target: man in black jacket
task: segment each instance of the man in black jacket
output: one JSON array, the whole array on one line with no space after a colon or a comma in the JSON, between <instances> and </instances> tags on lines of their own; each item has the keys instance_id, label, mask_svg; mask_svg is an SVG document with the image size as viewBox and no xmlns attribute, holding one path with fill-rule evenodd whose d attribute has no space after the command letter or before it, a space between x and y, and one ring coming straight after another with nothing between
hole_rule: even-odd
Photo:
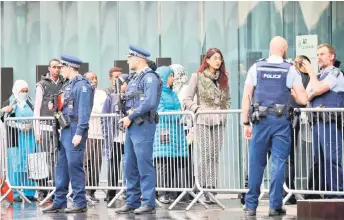
<instances>
[{"instance_id":1,"label":"man in black jacket","mask_svg":"<svg viewBox=\"0 0 344 220\"><path fill-rule=\"evenodd\" d=\"M36 84L36 93L34 111L34 117L52 117L54 112L49 109L49 102L53 99L54 94L58 94L63 85L64 81L62 76L60 76L60 66L59 68L60 61L57 59L53 59L49 62L48 73L42 76L40 81ZM53 132L52 121L41 120L43 121L37 121L35 128L36 142L39 144L38 151L47 153L47 162L49 173L48 179L44 179L38 180L37 183L38 186L45 187L54 186L53 182L52 185L48 184L48 180L54 181L55 173L55 159L57 155L53 140L58 137L53 137ZM38 193L38 200L42 201L47 195L47 191L41 189Z\"/></svg>"}]
</instances>

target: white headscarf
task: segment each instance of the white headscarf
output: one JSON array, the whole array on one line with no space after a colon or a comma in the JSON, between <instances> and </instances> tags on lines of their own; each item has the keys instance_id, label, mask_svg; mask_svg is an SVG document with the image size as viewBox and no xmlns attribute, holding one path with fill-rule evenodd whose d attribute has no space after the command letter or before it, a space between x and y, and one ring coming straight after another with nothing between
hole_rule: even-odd
<instances>
[{"instance_id":1,"label":"white headscarf","mask_svg":"<svg viewBox=\"0 0 344 220\"><path fill-rule=\"evenodd\" d=\"M26 102L28 97L27 95L26 99L21 98L20 94L19 96L21 90L25 88L28 88L28 83L26 81L22 80L16 80L13 86L12 91L14 97L18 104L18 105L22 107Z\"/></svg>"},{"instance_id":2,"label":"white headscarf","mask_svg":"<svg viewBox=\"0 0 344 220\"><path fill-rule=\"evenodd\" d=\"M179 64L173 64L169 66L172 69L174 73L174 80L173 84L174 90L178 92L183 85L186 84L187 84L188 78L185 72L185 70L183 66Z\"/></svg>"}]
</instances>

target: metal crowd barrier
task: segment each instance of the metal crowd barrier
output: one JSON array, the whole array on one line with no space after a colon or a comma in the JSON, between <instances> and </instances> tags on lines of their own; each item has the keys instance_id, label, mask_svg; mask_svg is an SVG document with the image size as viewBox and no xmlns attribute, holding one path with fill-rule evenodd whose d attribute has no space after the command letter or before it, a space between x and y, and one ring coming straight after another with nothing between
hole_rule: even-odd
<instances>
[{"instance_id":1,"label":"metal crowd barrier","mask_svg":"<svg viewBox=\"0 0 344 220\"><path fill-rule=\"evenodd\" d=\"M39 205L43 205L47 200L53 196L55 190L54 185L55 167L57 162L57 152L55 144L56 137L53 133L53 123L54 119L51 117L45 117L35 118L31 117L19 118L5 118L6 139L8 142L1 157L9 161L3 163L9 180L11 190L18 193L21 198L30 204L30 200L24 195L31 192L33 196L38 192L49 192L45 199ZM125 191L125 183L123 170L124 140L124 133L119 130L116 124L119 117L114 114L102 114L98 115L93 115L90 120L90 124L84 157L85 181L88 202L95 204L88 196L95 190L112 191L115 196L108 205L109 208ZM193 129L185 125L192 123L194 114L186 112L169 112L160 114L161 118L160 122L157 126L156 136L154 146L155 151L159 152L163 147L161 138L164 134L164 130L176 129L169 137L170 141L175 143L177 154L184 152L179 155L164 155L167 157L162 157L157 154L154 161L156 167L160 164L164 164L169 172L157 173L156 191L159 193L170 192L176 193L176 197L173 200L169 208L172 209L187 193L194 196L195 184L193 164L192 158L193 144L189 144L187 131ZM40 142L36 143L37 134L40 134ZM71 196L72 193L71 186L67 198ZM177 149L181 144L185 145L183 149ZM160 129L160 124L165 124L164 129ZM104 157L107 150L109 151L107 156ZM157 200L158 205L162 205ZM107 129L103 130L105 126ZM201 204L205 205L202 201Z\"/></svg>"},{"instance_id":2,"label":"metal crowd barrier","mask_svg":"<svg viewBox=\"0 0 344 220\"><path fill-rule=\"evenodd\" d=\"M14 118L5 118L5 128L6 132L5 136L6 146L1 158L5 163L5 174L7 178L10 189L17 194L28 203L32 203L24 194L28 195L30 197L34 197L37 190L51 190L49 196L52 197L54 190L54 186L52 182L51 183L54 170L54 167L46 165L57 155L51 151L50 144L56 137L52 135L47 135L47 133L41 133L41 143L36 143L35 129L39 129L43 130L51 125L52 117L29 118L21 117Z\"/></svg>"},{"instance_id":3,"label":"metal crowd barrier","mask_svg":"<svg viewBox=\"0 0 344 220\"><path fill-rule=\"evenodd\" d=\"M86 189L87 193L93 193L97 190L107 191L113 195L115 195L113 199L109 202L108 207L111 207L114 202L125 192L125 182L123 173L125 133L118 128L118 120L121 118L115 114L99 114L95 115L92 115L89 123L88 140L87 139L84 160L86 185Z\"/></svg>"},{"instance_id":4,"label":"metal crowd barrier","mask_svg":"<svg viewBox=\"0 0 344 220\"><path fill-rule=\"evenodd\" d=\"M184 198L187 193L196 198L194 191L196 190L195 181L194 163L196 161L193 154L194 144L194 136L193 129L194 114L187 111L185 112L165 112L159 113L160 118L155 135L153 155L154 161L154 165L156 169L156 190L158 193L158 201L167 204L171 204L169 207L170 210L174 208L176 204ZM203 201L199 201L203 205L207 207Z\"/></svg>"},{"instance_id":5,"label":"metal crowd barrier","mask_svg":"<svg viewBox=\"0 0 344 220\"><path fill-rule=\"evenodd\" d=\"M288 194L284 199L284 204L293 194L300 199L335 198L344 198L343 185L344 180L342 166L343 168L343 136L344 108L314 108L312 109L308 108L306 109L301 109L301 119L297 127L293 130L294 136L298 135L292 146L295 153L289 157L289 165L287 168L289 173L286 184L288 185L287 190ZM295 172L292 172L292 164L295 168ZM294 175L295 182L292 181Z\"/></svg>"},{"instance_id":6,"label":"metal crowd barrier","mask_svg":"<svg viewBox=\"0 0 344 220\"><path fill-rule=\"evenodd\" d=\"M173 209L188 193L195 198L185 209L189 210L198 201L207 208L209 207L203 202L207 200L217 203L222 209L224 205L217 199L216 193L246 193L245 181L248 171L248 142L243 135L241 119L241 110L231 110L221 111L201 111L195 115L190 112L167 112L159 113L160 119L155 136L153 162L156 169L156 186L158 206L162 203L169 204L169 209ZM302 109L302 118L299 125L299 130L295 129L294 134L299 133L298 137L294 142L293 148L295 153L287 168L289 172L288 180L284 186L288 194L284 200L284 204L294 193L301 198L303 194L319 194L331 197L335 195L344 196L342 171L343 109ZM11 190L18 193L26 202L31 202L24 194L32 195L34 190L49 192L40 205L44 203L54 194L54 176L57 154L54 144L56 138L52 133L53 117L41 117L39 118L7 118L2 129L5 134L0 137L0 178L7 178ZM92 115L90 122L89 135L86 145L84 160L85 177L88 202L93 190L112 191L115 196L108 205L109 208L125 191L125 177L123 171L125 133L120 132L116 123L118 117L114 114ZM264 176L260 198L269 191L270 179L270 169L269 161ZM38 129L40 133L40 142L36 144L36 135ZM315 156L315 152L321 152L321 148L326 153ZM326 124L323 120L332 120L332 124ZM292 164L295 168L295 172L291 172ZM317 178L322 173L325 177ZM0 202L5 198L0 196ZM291 181L295 177L295 184ZM72 193L71 188L68 197ZM328 150L334 153L329 154Z\"/></svg>"},{"instance_id":7,"label":"metal crowd barrier","mask_svg":"<svg viewBox=\"0 0 344 220\"><path fill-rule=\"evenodd\" d=\"M195 167L196 184L199 191L196 197L187 208L188 211L201 197L217 204L224 209L225 207L216 197L216 193L245 193L248 191L245 187L245 182L247 178L248 170L248 142L243 135L243 129L241 121L241 110L212 110L195 113L195 127L196 147L194 149L194 153L197 163ZM264 174L264 182L263 180L260 200L266 192L267 194L270 184L270 169L268 163L267 168Z\"/></svg>"}]
</instances>

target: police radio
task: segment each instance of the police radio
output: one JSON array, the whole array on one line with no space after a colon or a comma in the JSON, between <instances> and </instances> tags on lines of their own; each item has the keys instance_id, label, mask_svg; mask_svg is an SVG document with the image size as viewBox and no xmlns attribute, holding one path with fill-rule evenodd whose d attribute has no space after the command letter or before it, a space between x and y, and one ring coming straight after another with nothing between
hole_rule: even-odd
<instances>
[{"instance_id":1,"label":"police radio","mask_svg":"<svg viewBox=\"0 0 344 220\"><path fill-rule=\"evenodd\" d=\"M251 96L248 96L250 104L249 111L249 119L251 123L255 124L259 122L260 120L259 112L259 108L260 104L257 102L253 103L250 97Z\"/></svg>"}]
</instances>

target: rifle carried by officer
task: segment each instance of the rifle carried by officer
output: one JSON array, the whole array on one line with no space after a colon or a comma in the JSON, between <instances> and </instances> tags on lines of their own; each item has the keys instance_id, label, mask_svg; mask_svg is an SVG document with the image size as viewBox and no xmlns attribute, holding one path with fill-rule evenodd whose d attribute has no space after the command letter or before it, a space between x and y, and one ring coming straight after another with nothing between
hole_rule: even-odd
<instances>
[{"instance_id":1,"label":"rifle carried by officer","mask_svg":"<svg viewBox=\"0 0 344 220\"><path fill-rule=\"evenodd\" d=\"M54 94L53 103L54 112L53 129L53 135L57 138L54 140L54 144L57 150L60 150L59 134L58 129L61 128L63 129L64 128L70 125L70 119L69 117L65 117L59 108L59 102L62 102L61 98L60 100L59 100L61 93L59 94Z\"/></svg>"},{"instance_id":2,"label":"rifle carried by officer","mask_svg":"<svg viewBox=\"0 0 344 220\"><path fill-rule=\"evenodd\" d=\"M159 122L159 117L157 112L153 112L152 110L150 111L149 112L148 119L151 123L152 122L154 121L157 125ZM145 117L137 117L132 121L136 124L139 125L143 124L147 116ZM122 103L125 103L125 101L129 100L133 97L137 96L138 94L135 93L123 100ZM125 115L129 115L136 109L130 109L126 112L127 114ZM140 93L139 95L144 95Z\"/></svg>"},{"instance_id":3,"label":"rifle carried by officer","mask_svg":"<svg viewBox=\"0 0 344 220\"><path fill-rule=\"evenodd\" d=\"M114 97L117 102L115 106L115 113L119 115L119 119L123 118L123 111L124 102L121 95L121 89L120 80L118 77L115 81L115 84L113 85L115 93L115 97ZM119 122L119 129L123 132L124 130L122 121L120 124Z\"/></svg>"},{"instance_id":4,"label":"rifle carried by officer","mask_svg":"<svg viewBox=\"0 0 344 220\"><path fill-rule=\"evenodd\" d=\"M54 111L53 116L54 114L54 119L52 123L53 133L54 139L53 141L55 149L60 150L60 145L59 138L60 140L59 134L59 130L58 132L59 127L59 123L57 118L56 115L58 112L58 107L57 102L58 98L58 94L54 94L53 97L53 106Z\"/></svg>"}]
</instances>

